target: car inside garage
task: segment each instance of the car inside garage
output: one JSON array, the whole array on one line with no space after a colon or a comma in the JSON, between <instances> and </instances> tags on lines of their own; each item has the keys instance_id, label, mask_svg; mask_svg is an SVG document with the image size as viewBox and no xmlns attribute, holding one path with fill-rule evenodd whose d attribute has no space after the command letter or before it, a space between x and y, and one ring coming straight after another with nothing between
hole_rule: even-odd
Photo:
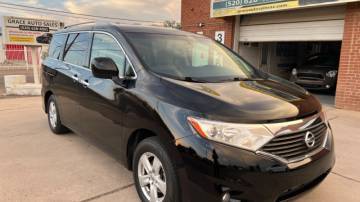
<instances>
[{"instance_id":1,"label":"car inside garage","mask_svg":"<svg viewBox=\"0 0 360 202\"><path fill-rule=\"evenodd\" d=\"M337 81L337 76L344 28L345 6L333 6L324 8L315 8L303 10L295 10L291 12L276 12L241 16L238 31L239 42L238 47L239 54L254 66L259 68L264 71L292 81L316 94L320 94L320 99L326 99L327 103L334 104L334 97Z\"/></svg>"}]
</instances>

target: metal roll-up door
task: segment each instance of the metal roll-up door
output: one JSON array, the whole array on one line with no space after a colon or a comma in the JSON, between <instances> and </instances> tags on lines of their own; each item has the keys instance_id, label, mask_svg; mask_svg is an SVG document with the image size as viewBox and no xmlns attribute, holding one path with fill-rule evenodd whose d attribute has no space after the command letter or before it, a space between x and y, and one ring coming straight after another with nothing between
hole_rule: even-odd
<instances>
[{"instance_id":1,"label":"metal roll-up door","mask_svg":"<svg viewBox=\"0 0 360 202\"><path fill-rule=\"evenodd\" d=\"M293 41L338 41L342 40L343 36L344 25L345 7L341 6L339 7L331 7L295 10L286 11L243 16L240 25L240 42L270 42Z\"/></svg>"}]
</instances>

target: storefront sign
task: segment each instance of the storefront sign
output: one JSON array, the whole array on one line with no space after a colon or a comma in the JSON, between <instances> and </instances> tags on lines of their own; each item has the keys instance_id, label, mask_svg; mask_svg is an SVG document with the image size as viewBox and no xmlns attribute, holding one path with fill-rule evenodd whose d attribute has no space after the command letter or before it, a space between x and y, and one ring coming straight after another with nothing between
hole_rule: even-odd
<instances>
[{"instance_id":1,"label":"storefront sign","mask_svg":"<svg viewBox=\"0 0 360 202\"><path fill-rule=\"evenodd\" d=\"M4 16L3 31L3 40L5 44L31 45L39 45L36 41L36 37L41 35L45 33L52 32L56 31L64 27L64 23L54 20L48 20L38 19L24 18L18 17Z\"/></svg>"},{"instance_id":2,"label":"storefront sign","mask_svg":"<svg viewBox=\"0 0 360 202\"><path fill-rule=\"evenodd\" d=\"M314 6L324 4L333 4L349 2L354 1L359 1L357 0L212 0L211 5L211 17L219 17L248 14L265 12L272 11L283 10L301 7L310 6Z\"/></svg>"},{"instance_id":3,"label":"storefront sign","mask_svg":"<svg viewBox=\"0 0 360 202\"><path fill-rule=\"evenodd\" d=\"M35 31L44 32L48 32L50 31L49 27L32 26L20 25L19 25L19 29L25 31Z\"/></svg>"},{"instance_id":4,"label":"storefront sign","mask_svg":"<svg viewBox=\"0 0 360 202\"><path fill-rule=\"evenodd\" d=\"M280 2L284 2L287 0L229 0L225 1L213 2L213 8L216 9L232 8L239 7L246 7L260 5L274 3Z\"/></svg>"}]
</instances>

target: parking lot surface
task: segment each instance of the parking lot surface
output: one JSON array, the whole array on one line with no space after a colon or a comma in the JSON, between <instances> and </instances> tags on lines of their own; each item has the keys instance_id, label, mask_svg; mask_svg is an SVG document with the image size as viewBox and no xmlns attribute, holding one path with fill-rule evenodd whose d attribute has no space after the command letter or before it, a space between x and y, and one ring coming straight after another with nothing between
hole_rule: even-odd
<instances>
[{"instance_id":1,"label":"parking lot surface","mask_svg":"<svg viewBox=\"0 0 360 202\"><path fill-rule=\"evenodd\" d=\"M48 128L46 117L41 108L41 97L27 97L25 98L0 98L0 201L76 201L80 202L95 201L103 201L110 202L115 201L138 202L139 200L134 187L131 173L106 154L75 134L59 136L52 134ZM340 110L327 106L326 110L335 134L335 139L337 160L336 165L332 172L321 185L293 200L294 201L322 201L326 202L339 201L360 201L360 145L360 113L356 112Z\"/></svg>"}]
</instances>

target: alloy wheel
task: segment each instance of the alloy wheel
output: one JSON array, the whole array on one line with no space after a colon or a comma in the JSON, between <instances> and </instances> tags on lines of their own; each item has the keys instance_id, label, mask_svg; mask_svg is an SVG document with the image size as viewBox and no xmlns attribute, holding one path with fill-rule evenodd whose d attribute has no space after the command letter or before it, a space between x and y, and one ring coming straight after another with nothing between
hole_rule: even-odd
<instances>
[{"instance_id":1,"label":"alloy wheel","mask_svg":"<svg viewBox=\"0 0 360 202\"><path fill-rule=\"evenodd\" d=\"M57 112L55 104L52 100L49 105L49 117L50 123L52 128L56 128L57 122Z\"/></svg>"},{"instance_id":2,"label":"alloy wheel","mask_svg":"<svg viewBox=\"0 0 360 202\"><path fill-rule=\"evenodd\" d=\"M166 195L166 178L163 166L161 162L158 157L154 154L150 152L145 152L147 153L142 154L139 160L138 167L138 179L142 192L148 201L153 202L162 202Z\"/></svg>"}]
</instances>

